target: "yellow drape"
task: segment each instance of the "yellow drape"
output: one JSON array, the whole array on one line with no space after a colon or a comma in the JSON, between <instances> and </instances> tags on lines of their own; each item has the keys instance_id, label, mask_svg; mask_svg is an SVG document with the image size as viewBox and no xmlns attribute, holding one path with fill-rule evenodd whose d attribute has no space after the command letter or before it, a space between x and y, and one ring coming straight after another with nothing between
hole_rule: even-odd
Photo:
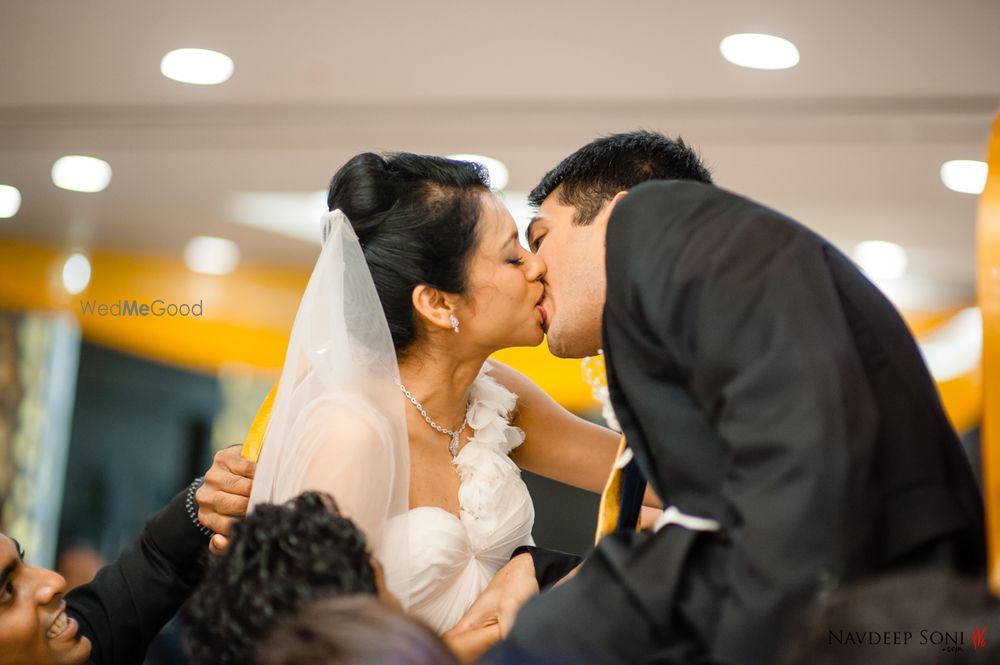
<instances>
[{"instance_id":1,"label":"yellow drape","mask_svg":"<svg viewBox=\"0 0 1000 665\"><path fill-rule=\"evenodd\" d=\"M988 151L989 178L980 200L978 236L979 263L978 298L983 317L984 333L983 364L983 423L981 440L984 498L986 503L988 532L990 585L994 593L1000 594L1000 114L994 124Z\"/></svg>"}]
</instances>

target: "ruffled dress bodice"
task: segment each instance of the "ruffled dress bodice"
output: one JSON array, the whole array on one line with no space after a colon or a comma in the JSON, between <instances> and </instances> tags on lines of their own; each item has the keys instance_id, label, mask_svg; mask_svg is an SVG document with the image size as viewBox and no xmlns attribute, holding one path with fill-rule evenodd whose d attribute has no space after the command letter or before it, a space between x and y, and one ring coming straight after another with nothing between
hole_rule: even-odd
<instances>
[{"instance_id":1,"label":"ruffled dress bodice","mask_svg":"<svg viewBox=\"0 0 1000 665\"><path fill-rule=\"evenodd\" d=\"M408 531L409 553L408 572L386 568L387 586L407 588L408 610L441 634L456 624L517 547L531 543L534 509L528 490L520 476L520 470L509 457L510 452L524 441L524 432L510 424L510 415L516 405L517 397L490 377L484 369L471 387L468 423L474 434L461 449L453 462L461 478L459 493L460 518L439 507L417 507L408 512L405 527ZM395 526L391 519L386 527L390 542L401 542L392 532Z\"/></svg>"}]
</instances>

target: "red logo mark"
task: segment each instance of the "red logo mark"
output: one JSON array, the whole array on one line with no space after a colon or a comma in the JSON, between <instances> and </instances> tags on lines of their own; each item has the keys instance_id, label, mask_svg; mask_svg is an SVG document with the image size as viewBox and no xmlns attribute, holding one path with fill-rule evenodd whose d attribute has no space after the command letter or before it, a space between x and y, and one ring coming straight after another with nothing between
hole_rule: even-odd
<instances>
[{"instance_id":1,"label":"red logo mark","mask_svg":"<svg viewBox=\"0 0 1000 665\"><path fill-rule=\"evenodd\" d=\"M985 648L986 646L986 627L977 627L972 631L971 636L974 649Z\"/></svg>"}]
</instances>

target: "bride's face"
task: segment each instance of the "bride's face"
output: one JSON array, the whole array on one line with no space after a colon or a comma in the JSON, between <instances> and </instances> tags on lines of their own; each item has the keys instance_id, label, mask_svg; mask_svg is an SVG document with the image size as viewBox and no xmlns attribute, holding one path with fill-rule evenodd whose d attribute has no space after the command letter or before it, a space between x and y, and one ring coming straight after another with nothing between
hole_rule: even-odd
<instances>
[{"instance_id":1,"label":"bride's face","mask_svg":"<svg viewBox=\"0 0 1000 665\"><path fill-rule=\"evenodd\" d=\"M538 306L544 291L541 280L545 273L545 263L537 256L529 252L520 244L518 231L514 220L504 204L492 193L484 194L479 223L480 243L469 264L468 289L456 314L459 319L461 340L491 351L514 346L536 346L543 340L543 315Z\"/></svg>"}]
</instances>

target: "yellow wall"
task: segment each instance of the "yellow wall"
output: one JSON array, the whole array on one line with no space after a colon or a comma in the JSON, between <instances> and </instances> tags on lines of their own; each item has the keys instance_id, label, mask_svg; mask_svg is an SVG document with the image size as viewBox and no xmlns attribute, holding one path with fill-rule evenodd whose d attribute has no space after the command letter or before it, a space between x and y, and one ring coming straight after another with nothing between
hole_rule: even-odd
<instances>
[{"instance_id":1,"label":"yellow wall","mask_svg":"<svg viewBox=\"0 0 1000 665\"><path fill-rule=\"evenodd\" d=\"M214 373L225 364L240 364L276 374L283 361L285 348L299 299L308 280L308 271L243 266L227 276L198 275L189 271L179 260L106 252L91 253L92 279L86 290L78 296L68 296L62 286L61 270L67 254L28 242L0 241L0 307L16 309L65 309L76 315L85 339L149 359L200 372ZM509 349L497 354L500 359L531 375L568 408L581 410L593 407L589 387L580 381L579 361L553 358L544 345L534 348ZM80 300L92 300L108 304L131 299L148 302L157 299L178 303L203 302L202 318L162 317L102 317L81 312Z\"/></svg>"},{"instance_id":2,"label":"yellow wall","mask_svg":"<svg viewBox=\"0 0 1000 665\"><path fill-rule=\"evenodd\" d=\"M90 256L93 277L87 289L78 296L69 296L62 287L61 271L66 255L52 249L27 243L0 241L0 306L16 309L66 309L78 318L85 339L165 363L213 374L224 363L239 363L276 371L283 361L284 349L300 296L308 279L307 271L244 267L227 276L196 275L177 260L97 251ZM133 298L146 303L159 298L168 303L203 303L202 318L162 317L104 317L82 313L80 300L92 300L108 304Z\"/></svg>"},{"instance_id":3,"label":"yellow wall","mask_svg":"<svg viewBox=\"0 0 1000 665\"><path fill-rule=\"evenodd\" d=\"M0 307L19 309L67 309L77 317L86 340L187 369L214 374L224 365L237 364L277 375L299 298L308 280L308 271L245 266L224 277L193 274L178 260L110 252L94 252L90 257L93 271L89 286L80 296L68 297L61 284L61 267L67 255L47 247L24 242L0 241ZM581 379L580 361L554 358L545 346L511 349L497 353L497 357L529 375L567 408L580 411L596 408L587 385ZM151 301L157 298L174 303L203 303L202 318L160 317L104 317L82 314L80 300L92 300L108 304L123 300ZM978 423L981 409L979 372L939 385L946 408L957 429L964 430ZM950 317L955 312L911 313L906 319L918 337Z\"/></svg>"}]
</instances>

